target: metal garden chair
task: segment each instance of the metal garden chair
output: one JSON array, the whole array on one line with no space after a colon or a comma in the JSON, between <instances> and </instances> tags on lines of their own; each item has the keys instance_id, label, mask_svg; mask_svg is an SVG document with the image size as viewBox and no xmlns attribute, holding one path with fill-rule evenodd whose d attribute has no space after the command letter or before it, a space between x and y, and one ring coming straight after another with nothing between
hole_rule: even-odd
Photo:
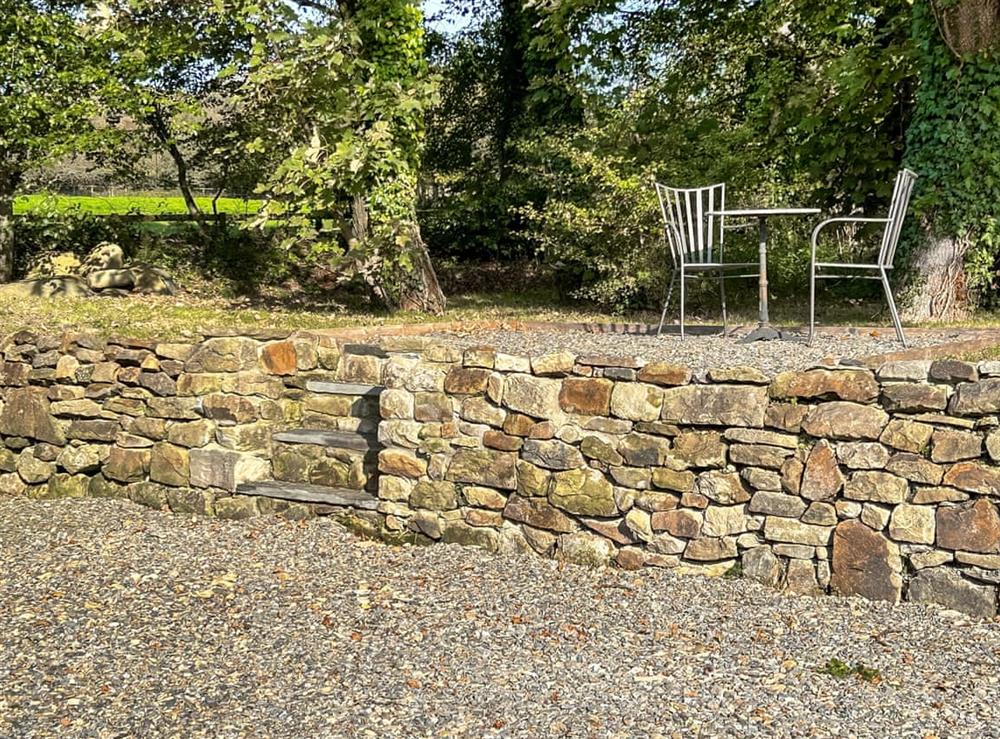
<instances>
[{"instance_id":1,"label":"metal garden chair","mask_svg":"<svg viewBox=\"0 0 1000 739\"><path fill-rule=\"evenodd\" d=\"M727 227L723 217L714 213L725 209L725 183L699 188L673 188L654 182L664 223L665 234L672 260L672 273L657 333L661 334L676 280L680 276L680 337L685 335L686 279L719 276L724 334L727 326L725 278L759 277L759 262L725 262L723 249L725 229L746 228L745 223ZM731 270L753 269L751 273L735 275L728 274Z\"/></svg>"},{"instance_id":2,"label":"metal garden chair","mask_svg":"<svg viewBox=\"0 0 1000 739\"><path fill-rule=\"evenodd\" d=\"M881 281L898 339L906 347L906 341L887 275L893 268L894 259L903 223L917 174L904 168L896 178L888 216L883 218L849 217L838 217L825 220L814 229L811 239L812 252L810 274L810 319L809 344L813 341L815 322L816 279L875 279ZM876 261L872 263L824 262L817 261L817 240L822 229L832 223L884 223L885 227ZM877 272L873 275L845 273L850 270ZM827 273L821 274L824 269Z\"/></svg>"}]
</instances>

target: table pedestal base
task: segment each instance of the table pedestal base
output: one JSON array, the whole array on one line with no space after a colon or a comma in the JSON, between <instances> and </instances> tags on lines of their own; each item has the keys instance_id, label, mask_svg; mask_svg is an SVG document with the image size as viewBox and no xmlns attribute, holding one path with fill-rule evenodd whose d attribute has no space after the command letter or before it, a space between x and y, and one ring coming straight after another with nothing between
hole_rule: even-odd
<instances>
[{"instance_id":1,"label":"table pedestal base","mask_svg":"<svg viewBox=\"0 0 1000 739\"><path fill-rule=\"evenodd\" d=\"M751 331L744 337L740 339L740 343L750 343L758 341L767 341L781 339L780 332L768 325L761 325Z\"/></svg>"}]
</instances>

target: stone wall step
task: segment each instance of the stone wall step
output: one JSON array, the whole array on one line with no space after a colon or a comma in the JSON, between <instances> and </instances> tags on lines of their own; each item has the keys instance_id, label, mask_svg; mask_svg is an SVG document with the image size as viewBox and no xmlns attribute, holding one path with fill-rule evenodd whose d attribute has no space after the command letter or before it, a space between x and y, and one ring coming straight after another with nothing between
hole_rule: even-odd
<instances>
[{"instance_id":1,"label":"stone wall step","mask_svg":"<svg viewBox=\"0 0 1000 739\"><path fill-rule=\"evenodd\" d=\"M273 433L273 440L284 443L316 445L358 451L373 451L381 449L382 445L378 443L376 436L347 431L310 429L300 429Z\"/></svg>"},{"instance_id":2,"label":"stone wall step","mask_svg":"<svg viewBox=\"0 0 1000 739\"><path fill-rule=\"evenodd\" d=\"M382 391L384 387L380 385L375 385L352 383L333 382L317 380L309 380L306 384L306 389L312 392L328 394L359 396L368 396L377 397Z\"/></svg>"},{"instance_id":3,"label":"stone wall step","mask_svg":"<svg viewBox=\"0 0 1000 739\"><path fill-rule=\"evenodd\" d=\"M274 481L243 483L237 487L237 492L244 495L259 496L291 501L316 503L367 510L375 510L378 503L377 497L371 493L357 490L324 486L312 484Z\"/></svg>"}]
</instances>

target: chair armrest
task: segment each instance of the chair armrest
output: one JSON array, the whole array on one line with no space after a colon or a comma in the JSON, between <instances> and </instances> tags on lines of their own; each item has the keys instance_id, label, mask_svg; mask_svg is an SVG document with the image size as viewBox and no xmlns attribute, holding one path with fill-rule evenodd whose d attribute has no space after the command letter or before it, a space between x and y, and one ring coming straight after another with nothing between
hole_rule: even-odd
<instances>
[{"instance_id":1,"label":"chair armrest","mask_svg":"<svg viewBox=\"0 0 1000 739\"><path fill-rule=\"evenodd\" d=\"M814 229L811 236L811 243L812 261L816 262L816 254L818 237L822 229L831 224L838 223L889 223L889 218L859 217L833 217L825 220L818 224Z\"/></svg>"},{"instance_id":2,"label":"chair armrest","mask_svg":"<svg viewBox=\"0 0 1000 739\"><path fill-rule=\"evenodd\" d=\"M886 218L858 217L837 217L824 220L816 226L812 233L811 242L813 247L815 247L818 235L822 229L831 224L836 223L888 223L890 219Z\"/></svg>"}]
</instances>

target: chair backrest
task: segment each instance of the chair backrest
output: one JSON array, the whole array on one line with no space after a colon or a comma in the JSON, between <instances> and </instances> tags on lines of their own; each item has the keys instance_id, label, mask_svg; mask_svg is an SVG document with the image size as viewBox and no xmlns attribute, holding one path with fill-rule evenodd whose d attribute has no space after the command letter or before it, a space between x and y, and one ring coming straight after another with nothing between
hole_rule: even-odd
<instances>
[{"instance_id":1,"label":"chair backrest","mask_svg":"<svg viewBox=\"0 0 1000 739\"><path fill-rule=\"evenodd\" d=\"M720 259L723 239L723 217L708 214L725 209L725 183L698 188L673 188L654 182L660 205L666 237L676 268L682 263L705 263Z\"/></svg>"},{"instance_id":2,"label":"chair backrest","mask_svg":"<svg viewBox=\"0 0 1000 739\"><path fill-rule=\"evenodd\" d=\"M915 172L905 168L897 174L888 216L888 220L879 253L879 264L885 267L892 267L903 224L913 188L918 176Z\"/></svg>"}]
</instances>

